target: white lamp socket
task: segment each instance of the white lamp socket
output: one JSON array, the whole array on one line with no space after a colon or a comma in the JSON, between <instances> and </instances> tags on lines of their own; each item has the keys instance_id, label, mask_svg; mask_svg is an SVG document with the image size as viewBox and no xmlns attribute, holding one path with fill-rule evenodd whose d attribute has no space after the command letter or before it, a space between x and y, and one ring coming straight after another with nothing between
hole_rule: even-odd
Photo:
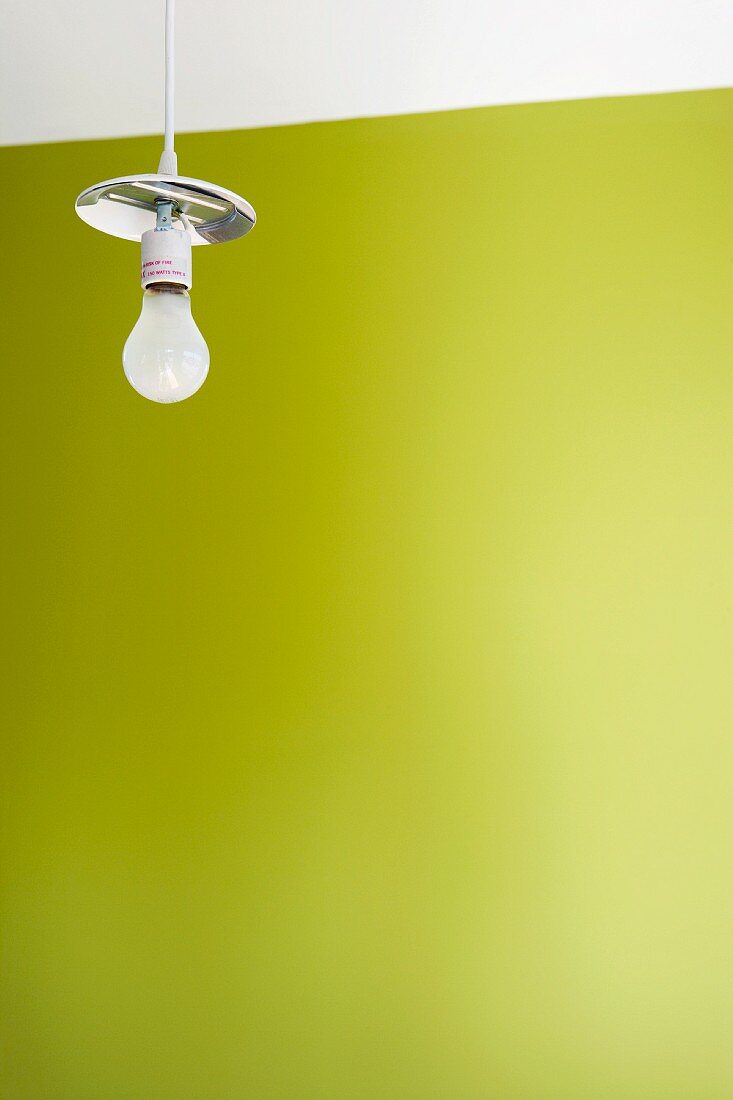
<instances>
[{"instance_id":1,"label":"white lamp socket","mask_svg":"<svg viewBox=\"0 0 733 1100\"><path fill-rule=\"evenodd\" d=\"M181 230L171 228L162 230L148 230L141 235L141 282L143 288L162 283L171 283L181 285L189 289L192 285L191 243L189 234Z\"/></svg>"}]
</instances>

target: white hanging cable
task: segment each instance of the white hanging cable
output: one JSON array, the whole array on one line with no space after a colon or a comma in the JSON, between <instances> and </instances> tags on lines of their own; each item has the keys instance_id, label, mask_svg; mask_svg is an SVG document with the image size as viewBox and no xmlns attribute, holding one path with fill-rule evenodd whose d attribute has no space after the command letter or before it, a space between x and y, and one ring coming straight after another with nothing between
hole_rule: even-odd
<instances>
[{"instance_id":1,"label":"white hanging cable","mask_svg":"<svg viewBox=\"0 0 733 1100\"><path fill-rule=\"evenodd\" d=\"M174 148L174 104L175 82L174 29L175 7L175 0L165 0L165 127L164 148L160 161L158 171L163 174L177 176L177 158Z\"/></svg>"}]
</instances>

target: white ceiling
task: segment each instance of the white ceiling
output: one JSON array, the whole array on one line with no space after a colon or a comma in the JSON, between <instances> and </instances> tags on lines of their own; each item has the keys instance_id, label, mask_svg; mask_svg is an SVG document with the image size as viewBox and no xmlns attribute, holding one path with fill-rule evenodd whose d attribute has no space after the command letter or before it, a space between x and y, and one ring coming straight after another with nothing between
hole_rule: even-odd
<instances>
[{"instance_id":1,"label":"white ceiling","mask_svg":"<svg viewBox=\"0 0 733 1100\"><path fill-rule=\"evenodd\" d=\"M371 0L177 0L177 128L188 131L239 128L313 120L412 112L503 103L713 87L733 84L733 3L726 0ZM161 130L163 0L72 0L4 0L0 52L0 145L151 133Z\"/></svg>"}]
</instances>

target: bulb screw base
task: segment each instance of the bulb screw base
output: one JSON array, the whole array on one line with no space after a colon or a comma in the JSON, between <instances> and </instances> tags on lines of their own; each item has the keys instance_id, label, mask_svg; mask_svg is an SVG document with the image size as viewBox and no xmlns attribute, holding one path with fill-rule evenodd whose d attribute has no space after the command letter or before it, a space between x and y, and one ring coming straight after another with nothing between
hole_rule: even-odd
<instances>
[{"instance_id":1,"label":"bulb screw base","mask_svg":"<svg viewBox=\"0 0 733 1100\"><path fill-rule=\"evenodd\" d=\"M146 231L141 238L141 283L144 288L161 283L174 283L189 289L192 285L191 240L187 232L171 228L164 231L156 229Z\"/></svg>"}]
</instances>

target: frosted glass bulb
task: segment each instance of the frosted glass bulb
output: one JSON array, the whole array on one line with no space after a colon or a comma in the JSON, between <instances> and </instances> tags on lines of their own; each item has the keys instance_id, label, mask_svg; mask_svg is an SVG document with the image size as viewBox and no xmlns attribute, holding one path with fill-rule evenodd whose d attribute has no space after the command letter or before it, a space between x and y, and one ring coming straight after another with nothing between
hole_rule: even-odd
<instances>
[{"instance_id":1,"label":"frosted glass bulb","mask_svg":"<svg viewBox=\"0 0 733 1100\"><path fill-rule=\"evenodd\" d=\"M159 284L145 290L141 314L124 347L123 364L126 377L135 390L144 397L159 403L170 403L183 400L191 396L201 387L207 376L209 365L209 350L192 316L189 294L184 288L167 284Z\"/></svg>"}]
</instances>

